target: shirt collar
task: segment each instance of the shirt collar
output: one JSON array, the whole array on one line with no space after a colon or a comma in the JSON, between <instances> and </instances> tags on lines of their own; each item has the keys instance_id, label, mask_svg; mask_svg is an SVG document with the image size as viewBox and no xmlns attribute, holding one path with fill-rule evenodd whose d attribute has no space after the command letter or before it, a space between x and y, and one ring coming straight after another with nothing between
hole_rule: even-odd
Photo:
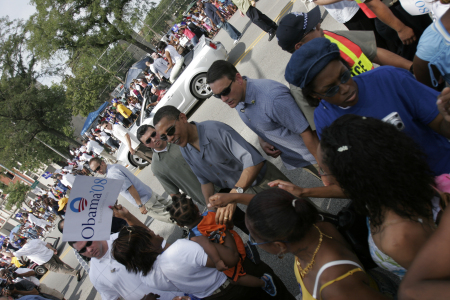
<instances>
[{"instance_id":1,"label":"shirt collar","mask_svg":"<svg viewBox=\"0 0 450 300\"><path fill-rule=\"evenodd\" d=\"M243 102L240 103L243 103L244 105L248 105L253 103L251 102L255 100L253 95L254 93L253 79L251 79L245 76L243 76L243 78L246 82L246 89L245 98Z\"/></svg>"},{"instance_id":2,"label":"shirt collar","mask_svg":"<svg viewBox=\"0 0 450 300\"><path fill-rule=\"evenodd\" d=\"M199 139L200 152L203 153L203 146L209 144L210 142L210 141L206 136L205 132L205 128L203 124L201 123L197 123L193 121L190 123L196 125ZM187 148L189 151L196 150L192 145L188 143L187 146Z\"/></svg>"}]
</instances>

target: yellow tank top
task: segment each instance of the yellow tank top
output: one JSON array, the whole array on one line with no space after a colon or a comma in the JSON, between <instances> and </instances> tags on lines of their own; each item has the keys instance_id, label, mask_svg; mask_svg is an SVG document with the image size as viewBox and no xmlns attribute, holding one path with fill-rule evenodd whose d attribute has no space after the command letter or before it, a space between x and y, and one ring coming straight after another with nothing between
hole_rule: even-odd
<instances>
[{"instance_id":1,"label":"yellow tank top","mask_svg":"<svg viewBox=\"0 0 450 300\"><path fill-rule=\"evenodd\" d=\"M294 266L294 270L297 281L301 288L301 300L316 300L321 299L321 293L324 288L353 274L360 271L364 272L364 270L356 263L352 261L346 260L341 260L335 261L328 263L321 267L321 268L317 274L315 282L314 291L312 296L306 288L301 277L297 267L297 262L298 258L296 256ZM344 264L349 264L357 266L357 268L351 270L335 279L328 282L321 286L318 295L318 299L316 294L317 290L318 282L321 274L329 267L336 265L341 265ZM378 287L375 281L369 276L370 287L378 291Z\"/></svg>"}]
</instances>

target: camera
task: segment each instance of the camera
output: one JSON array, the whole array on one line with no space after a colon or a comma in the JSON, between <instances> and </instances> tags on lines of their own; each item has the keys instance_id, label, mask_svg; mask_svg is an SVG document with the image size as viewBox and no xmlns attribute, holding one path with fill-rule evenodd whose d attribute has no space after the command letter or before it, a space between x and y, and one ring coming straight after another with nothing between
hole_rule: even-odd
<instances>
[{"instance_id":1,"label":"camera","mask_svg":"<svg viewBox=\"0 0 450 300\"><path fill-rule=\"evenodd\" d=\"M393 112L382 119L383 122L390 124L394 126L400 131L401 131L405 128L405 124L403 122L400 116L397 112Z\"/></svg>"}]
</instances>

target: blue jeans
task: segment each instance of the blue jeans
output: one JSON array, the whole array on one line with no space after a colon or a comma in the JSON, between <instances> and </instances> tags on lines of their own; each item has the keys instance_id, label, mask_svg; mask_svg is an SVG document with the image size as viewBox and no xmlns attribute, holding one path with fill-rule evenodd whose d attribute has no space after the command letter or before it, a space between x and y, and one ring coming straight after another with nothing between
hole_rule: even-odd
<instances>
[{"instance_id":1,"label":"blue jeans","mask_svg":"<svg viewBox=\"0 0 450 300\"><path fill-rule=\"evenodd\" d=\"M241 34L234 26L225 21L226 22L222 22L216 26L223 28L229 35L233 40L237 40L240 38Z\"/></svg>"}]
</instances>

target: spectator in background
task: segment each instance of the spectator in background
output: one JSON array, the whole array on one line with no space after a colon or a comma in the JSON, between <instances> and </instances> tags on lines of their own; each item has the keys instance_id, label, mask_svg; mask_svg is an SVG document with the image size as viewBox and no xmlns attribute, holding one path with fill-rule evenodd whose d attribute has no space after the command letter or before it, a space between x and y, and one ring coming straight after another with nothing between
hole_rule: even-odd
<instances>
[{"instance_id":1,"label":"spectator in background","mask_svg":"<svg viewBox=\"0 0 450 300\"><path fill-rule=\"evenodd\" d=\"M165 42L161 41L157 44L156 49L157 47L158 51L161 52L165 56L168 62L168 64L167 69L163 71L166 75L170 70L172 71L169 77L171 82L174 82L179 72L180 71L184 61L184 57L181 56L172 45L167 45Z\"/></svg>"},{"instance_id":2,"label":"spectator in background","mask_svg":"<svg viewBox=\"0 0 450 300\"><path fill-rule=\"evenodd\" d=\"M170 79L170 74L171 76L172 69L168 69L168 62L166 61L162 58L155 52L150 55L152 56L154 63L146 62L147 67L148 66L149 66L153 73L158 77L161 82L163 78L163 77L168 80Z\"/></svg>"},{"instance_id":3,"label":"spectator in background","mask_svg":"<svg viewBox=\"0 0 450 300\"><path fill-rule=\"evenodd\" d=\"M219 11L213 4L209 3L203 3L199 1L198 0L197 5L200 9L204 9L204 11L207 16L211 21L214 29L216 29L216 27L223 28L234 41L234 45L235 43L236 45L242 36L242 35L235 27L226 21Z\"/></svg>"},{"instance_id":4,"label":"spectator in background","mask_svg":"<svg viewBox=\"0 0 450 300\"><path fill-rule=\"evenodd\" d=\"M92 152L96 154L97 156L101 156L106 159L111 163L117 163L117 161L115 157L107 152L105 148L96 141L95 142L94 137L90 136L88 142L84 141L83 143L86 147L87 148L87 152Z\"/></svg>"},{"instance_id":5,"label":"spectator in background","mask_svg":"<svg viewBox=\"0 0 450 300\"><path fill-rule=\"evenodd\" d=\"M246 15L255 25L261 28L265 32L269 33L269 41L271 41L275 36L278 27L276 23L260 11L255 7L256 3L254 0L232 0L235 5L239 8L240 15L243 17Z\"/></svg>"}]
</instances>

